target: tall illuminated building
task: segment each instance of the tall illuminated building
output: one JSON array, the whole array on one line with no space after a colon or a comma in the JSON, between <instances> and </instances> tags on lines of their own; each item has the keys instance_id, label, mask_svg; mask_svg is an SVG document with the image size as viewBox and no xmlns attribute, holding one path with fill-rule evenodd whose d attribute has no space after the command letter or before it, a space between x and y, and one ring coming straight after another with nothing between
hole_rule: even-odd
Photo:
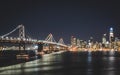
<instances>
[{"instance_id":1,"label":"tall illuminated building","mask_svg":"<svg viewBox=\"0 0 120 75\"><path fill-rule=\"evenodd\" d=\"M76 46L77 42L76 43L76 38L73 36L71 36L71 44L72 46Z\"/></svg>"},{"instance_id":2,"label":"tall illuminated building","mask_svg":"<svg viewBox=\"0 0 120 75\"><path fill-rule=\"evenodd\" d=\"M109 33L109 41L112 42L114 41L114 37L113 28L111 26Z\"/></svg>"},{"instance_id":3,"label":"tall illuminated building","mask_svg":"<svg viewBox=\"0 0 120 75\"><path fill-rule=\"evenodd\" d=\"M102 40L102 44L104 44L105 45L107 40L106 39L106 34L103 34Z\"/></svg>"},{"instance_id":4,"label":"tall illuminated building","mask_svg":"<svg viewBox=\"0 0 120 75\"><path fill-rule=\"evenodd\" d=\"M80 41L81 40L77 39L77 46L80 46Z\"/></svg>"},{"instance_id":5,"label":"tall illuminated building","mask_svg":"<svg viewBox=\"0 0 120 75\"><path fill-rule=\"evenodd\" d=\"M90 37L90 43L93 43L93 37Z\"/></svg>"}]
</instances>

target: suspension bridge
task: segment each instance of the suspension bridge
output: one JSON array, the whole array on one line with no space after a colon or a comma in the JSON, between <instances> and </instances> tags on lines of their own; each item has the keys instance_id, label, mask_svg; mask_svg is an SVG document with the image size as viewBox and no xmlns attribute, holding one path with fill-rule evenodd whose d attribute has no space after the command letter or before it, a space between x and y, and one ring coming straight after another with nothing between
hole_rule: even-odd
<instances>
[{"instance_id":1,"label":"suspension bridge","mask_svg":"<svg viewBox=\"0 0 120 75\"><path fill-rule=\"evenodd\" d=\"M18 44L19 50L26 50L26 44L36 44L38 47L37 51L39 52L43 52L41 51L45 52L43 51L49 52L47 51L52 52L56 50L67 50L68 48L67 44L66 46L62 38L60 38L60 39L57 43L55 40L52 34L51 33L47 36L48 37L44 39L46 40L31 39L33 38L27 37L26 38L25 29L24 25L18 25L17 27L8 33L0 36L0 44L2 48L2 44L5 43L14 44ZM14 33L14 32L18 30L19 32L19 36L15 37L11 37L10 35ZM44 48L45 45L47 45L47 50L45 49Z\"/></svg>"}]
</instances>

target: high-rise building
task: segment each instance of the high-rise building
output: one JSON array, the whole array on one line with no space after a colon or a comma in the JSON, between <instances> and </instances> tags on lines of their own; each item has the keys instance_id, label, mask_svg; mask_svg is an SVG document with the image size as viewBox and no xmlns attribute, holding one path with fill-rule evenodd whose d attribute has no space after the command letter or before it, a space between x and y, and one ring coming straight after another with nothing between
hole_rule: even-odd
<instances>
[{"instance_id":1,"label":"high-rise building","mask_svg":"<svg viewBox=\"0 0 120 75\"><path fill-rule=\"evenodd\" d=\"M93 37L90 37L90 43L93 43Z\"/></svg>"},{"instance_id":2,"label":"high-rise building","mask_svg":"<svg viewBox=\"0 0 120 75\"><path fill-rule=\"evenodd\" d=\"M106 34L103 34L102 40L102 44L104 44L105 45L107 40L106 39Z\"/></svg>"},{"instance_id":3,"label":"high-rise building","mask_svg":"<svg viewBox=\"0 0 120 75\"><path fill-rule=\"evenodd\" d=\"M78 48L80 45L80 41L81 40L77 39L77 44Z\"/></svg>"},{"instance_id":4,"label":"high-rise building","mask_svg":"<svg viewBox=\"0 0 120 75\"><path fill-rule=\"evenodd\" d=\"M119 42L120 41L118 37L115 37L115 42Z\"/></svg>"},{"instance_id":5,"label":"high-rise building","mask_svg":"<svg viewBox=\"0 0 120 75\"><path fill-rule=\"evenodd\" d=\"M77 42L76 43L76 38L73 36L71 36L71 44L72 46L76 46Z\"/></svg>"},{"instance_id":6,"label":"high-rise building","mask_svg":"<svg viewBox=\"0 0 120 75\"><path fill-rule=\"evenodd\" d=\"M111 26L109 33L109 41L112 42L114 41L114 37L113 28Z\"/></svg>"},{"instance_id":7,"label":"high-rise building","mask_svg":"<svg viewBox=\"0 0 120 75\"><path fill-rule=\"evenodd\" d=\"M73 38L75 37L71 36L71 45L73 45Z\"/></svg>"}]
</instances>

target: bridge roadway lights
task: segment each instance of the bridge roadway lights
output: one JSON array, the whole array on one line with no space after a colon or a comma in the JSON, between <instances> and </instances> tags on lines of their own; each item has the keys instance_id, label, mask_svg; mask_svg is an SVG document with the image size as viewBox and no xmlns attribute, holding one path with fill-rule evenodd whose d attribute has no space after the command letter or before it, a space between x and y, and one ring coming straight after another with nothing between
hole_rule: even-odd
<instances>
[{"instance_id":1,"label":"bridge roadway lights","mask_svg":"<svg viewBox=\"0 0 120 75\"><path fill-rule=\"evenodd\" d=\"M68 47L64 47L64 50L68 50Z\"/></svg>"},{"instance_id":2,"label":"bridge roadway lights","mask_svg":"<svg viewBox=\"0 0 120 75\"><path fill-rule=\"evenodd\" d=\"M68 50L68 47L66 47L60 46L59 50Z\"/></svg>"},{"instance_id":3,"label":"bridge roadway lights","mask_svg":"<svg viewBox=\"0 0 120 75\"><path fill-rule=\"evenodd\" d=\"M49 44L49 52L54 52L52 51L56 52L55 51L68 50L68 48L67 47L59 46L59 48L57 48L57 45L51 44Z\"/></svg>"}]
</instances>

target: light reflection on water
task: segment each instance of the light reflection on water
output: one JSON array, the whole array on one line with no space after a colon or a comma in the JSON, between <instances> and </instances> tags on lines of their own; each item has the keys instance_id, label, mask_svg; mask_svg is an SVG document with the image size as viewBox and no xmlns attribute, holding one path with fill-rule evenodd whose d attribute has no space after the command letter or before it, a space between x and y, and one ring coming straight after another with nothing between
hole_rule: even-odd
<instances>
[{"instance_id":1,"label":"light reflection on water","mask_svg":"<svg viewBox=\"0 0 120 75\"><path fill-rule=\"evenodd\" d=\"M54 56L56 55L49 54L44 56L42 57L44 58L36 60L28 62L15 65L11 66L5 67L0 68L0 72L2 72L0 74L6 74L4 75L9 74L21 74L23 72L29 72L42 71L46 71L55 69L59 69L63 67L58 65L53 65L59 62L58 61L62 60L60 58L60 54L59 57ZM57 58L57 62L56 60Z\"/></svg>"},{"instance_id":2,"label":"light reflection on water","mask_svg":"<svg viewBox=\"0 0 120 75\"><path fill-rule=\"evenodd\" d=\"M25 75L29 74L27 75L33 75L31 74L36 75L68 75L66 74L72 75L76 74L83 75L119 75L120 67L120 57L115 57L114 54L116 53L112 52L107 54L110 54L110 56L105 56L101 55L99 56L94 56L92 52L85 53L81 53L75 52L77 53L67 52L69 53L59 54L49 54L45 55L40 59L28 62L15 65L6 67L1 67L0 70L0 74L4 75L3 74L7 75L7 74L11 75L15 74L16 75ZM106 54L108 53L104 53L102 54ZM97 53L100 54L102 53ZM94 54L96 55L96 53Z\"/></svg>"}]
</instances>

